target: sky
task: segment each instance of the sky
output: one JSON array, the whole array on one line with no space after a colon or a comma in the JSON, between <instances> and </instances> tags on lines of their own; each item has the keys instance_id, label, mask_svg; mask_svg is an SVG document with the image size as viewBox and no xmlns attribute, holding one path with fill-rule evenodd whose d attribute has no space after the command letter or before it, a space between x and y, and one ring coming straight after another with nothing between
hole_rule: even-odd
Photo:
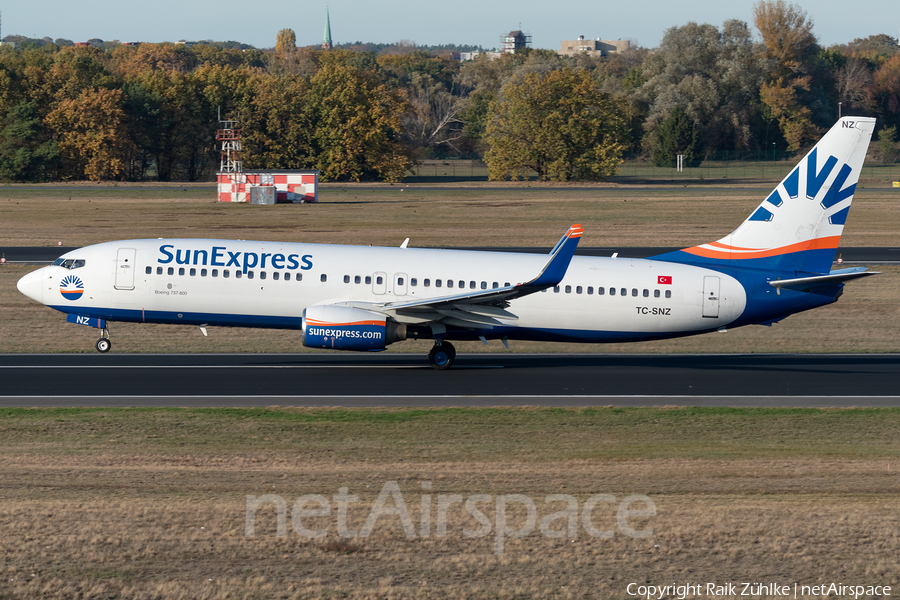
<instances>
[{"instance_id":1,"label":"sky","mask_svg":"<svg viewBox=\"0 0 900 600\"><path fill-rule=\"evenodd\" d=\"M338 43L359 41L389 43L407 40L422 45L467 44L492 48L498 46L500 37L517 28L532 35L532 48L559 49L561 40L574 40L580 35L607 40L624 39L650 49L658 46L666 29L692 21L720 26L728 19L740 19L752 25L752 1L736 3L719 0L637 0L633 2L591 2L567 0L520 0L417 2L406 0L344 0L293 2L282 0L239 0L197 1L156 0L142 3L107 0L19 0L0 6L3 36L16 34L31 37L66 38L77 42L92 39L153 42L188 40L234 40L262 48L274 47L277 32L285 27L295 30L298 46L321 44L325 21L326 5L330 11L333 42ZM820 44L826 47L881 33L899 37L900 17L896 0L857 0L851 4L838 0L794 1L810 15Z\"/></svg>"}]
</instances>

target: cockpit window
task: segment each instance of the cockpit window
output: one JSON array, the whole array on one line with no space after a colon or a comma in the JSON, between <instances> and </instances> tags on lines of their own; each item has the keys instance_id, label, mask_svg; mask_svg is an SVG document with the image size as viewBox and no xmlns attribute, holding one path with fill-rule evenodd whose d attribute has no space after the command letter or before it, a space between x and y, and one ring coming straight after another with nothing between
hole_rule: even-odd
<instances>
[{"instance_id":1,"label":"cockpit window","mask_svg":"<svg viewBox=\"0 0 900 600\"><path fill-rule=\"evenodd\" d=\"M52 266L60 266L67 269L71 270L83 267L85 266L85 260L81 259L73 259L57 258L52 264Z\"/></svg>"}]
</instances>

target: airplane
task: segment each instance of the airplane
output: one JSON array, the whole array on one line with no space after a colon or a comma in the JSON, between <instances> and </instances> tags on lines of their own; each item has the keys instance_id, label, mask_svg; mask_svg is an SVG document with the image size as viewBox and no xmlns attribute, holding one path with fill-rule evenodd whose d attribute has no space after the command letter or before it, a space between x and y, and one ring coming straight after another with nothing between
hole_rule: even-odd
<instances>
[{"instance_id":1,"label":"airplane","mask_svg":"<svg viewBox=\"0 0 900 600\"><path fill-rule=\"evenodd\" d=\"M598 343L654 340L721 331L750 324L771 325L792 314L834 303L848 281L877 273L862 267L831 270L875 123L870 117L842 117L736 230L718 240L645 259L574 256L584 227L572 224L547 257L540 254L409 248L407 239L399 248L204 239L114 240L65 253L52 264L23 276L16 287L29 298L67 314L67 321L100 329L97 351L111 350L108 322L163 323L199 326L205 336L207 326L299 329L304 347L376 352L405 339L433 339L428 361L438 371L451 367L457 354L451 341L525 340Z\"/></svg>"}]
</instances>

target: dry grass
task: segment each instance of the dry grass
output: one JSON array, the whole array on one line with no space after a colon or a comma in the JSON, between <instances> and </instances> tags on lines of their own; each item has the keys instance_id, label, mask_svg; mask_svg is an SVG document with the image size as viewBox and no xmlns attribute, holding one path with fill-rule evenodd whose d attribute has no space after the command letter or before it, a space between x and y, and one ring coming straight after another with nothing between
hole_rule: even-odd
<instances>
[{"instance_id":1,"label":"dry grass","mask_svg":"<svg viewBox=\"0 0 900 600\"><path fill-rule=\"evenodd\" d=\"M11 187L0 192L0 246L56 245L79 246L118 239L199 237L279 240L293 242L398 245L408 236L412 246L552 246L570 223L583 223L587 232L581 243L590 246L688 246L717 239L737 226L766 195L768 188L730 190L700 186L668 188L614 184L597 185L505 184L436 185L432 184L379 185L327 184L322 187L319 204L258 207L214 203L214 191L210 186L193 185L165 188L134 186L89 187L70 185ZM895 205L897 191L859 190L843 242L846 246L884 246L897 244L900 216Z\"/></svg>"},{"instance_id":2,"label":"dry grass","mask_svg":"<svg viewBox=\"0 0 900 600\"><path fill-rule=\"evenodd\" d=\"M342 410L97 410L3 410L3 451L0 455L0 596L7 598L562 598L624 598L627 583L739 582L900 584L900 518L897 514L900 412L893 410L860 411L667 409L346 411ZM304 519L305 527L330 529L326 539L306 540L289 527L285 538L277 538L272 505L258 510L256 537L244 537L246 495L280 494L290 505L303 494L335 495L342 486L360 498L349 510L349 527L359 529L386 481L397 481L414 524L419 524L423 480L432 482L432 514L439 494L526 494L536 501L540 519L562 506L543 502L547 494L571 494L581 505L593 494L648 494L657 505L656 517L630 519L636 529L653 528L650 539L589 537L580 524L577 536L551 540L536 533L506 541L503 555L493 554L494 537L464 538L462 530L479 526L458 504L448 515L447 535L406 537L397 517L382 517L368 539L339 539L334 516ZM598 505L593 526L615 530L615 505ZM525 521L520 511L508 521L516 529ZM493 523L492 509L481 506Z\"/></svg>"}]
</instances>

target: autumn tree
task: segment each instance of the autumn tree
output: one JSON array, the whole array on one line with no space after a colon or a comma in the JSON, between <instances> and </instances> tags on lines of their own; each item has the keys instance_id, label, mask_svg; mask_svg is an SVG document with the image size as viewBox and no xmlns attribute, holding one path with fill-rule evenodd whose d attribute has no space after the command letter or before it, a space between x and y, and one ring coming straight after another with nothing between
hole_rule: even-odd
<instances>
[{"instance_id":1,"label":"autumn tree","mask_svg":"<svg viewBox=\"0 0 900 600\"><path fill-rule=\"evenodd\" d=\"M350 66L326 63L310 81L310 91L307 97L309 121L313 128L313 147L316 158L316 167L321 170L322 180L345 180L358 181L365 178L378 178L388 181L400 181L411 164L408 152L400 142L401 116L407 109L407 101L402 93L379 82L374 74L360 71Z\"/></svg>"},{"instance_id":2,"label":"autumn tree","mask_svg":"<svg viewBox=\"0 0 900 600\"><path fill-rule=\"evenodd\" d=\"M275 50L277 54L282 56L292 54L296 49L296 37L295 32L291 29L287 28L279 31L276 38L276 43Z\"/></svg>"},{"instance_id":3,"label":"autumn tree","mask_svg":"<svg viewBox=\"0 0 900 600\"><path fill-rule=\"evenodd\" d=\"M127 158L130 151L129 140L121 90L112 90L104 88L86 88L77 98L62 100L46 118L46 123L55 131L59 144L59 151L66 164L64 178L100 180L120 177L125 173Z\"/></svg>"},{"instance_id":4,"label":"autumn tree","mask_svg":"<svg viewBox=\"0 0 900 600\"><path fill-rule=\"evenodd\" d=\"M590 73L565 68L547 73L529 73L517 81L512 81L503 87L499 99L491 105L490 117L486 131L486 140L490 147L485 157L491 180L525 177L530 170L536 171L541 180L601 180L614 174L622 159L622 138L625 132L619 108L608 94L601 93Z\"/></svg>"},{"instance_id":5,"label":"autumn tree","mask_svg":"<svg viewBox=\"0 0 900 600\"><path fill-rule=\"evenodd\" d=\"M875 71L873 84L868 88L867 93L870 107L885 126L900 126L900 54L896 54Z\"/></svg>"}]
</instances>

